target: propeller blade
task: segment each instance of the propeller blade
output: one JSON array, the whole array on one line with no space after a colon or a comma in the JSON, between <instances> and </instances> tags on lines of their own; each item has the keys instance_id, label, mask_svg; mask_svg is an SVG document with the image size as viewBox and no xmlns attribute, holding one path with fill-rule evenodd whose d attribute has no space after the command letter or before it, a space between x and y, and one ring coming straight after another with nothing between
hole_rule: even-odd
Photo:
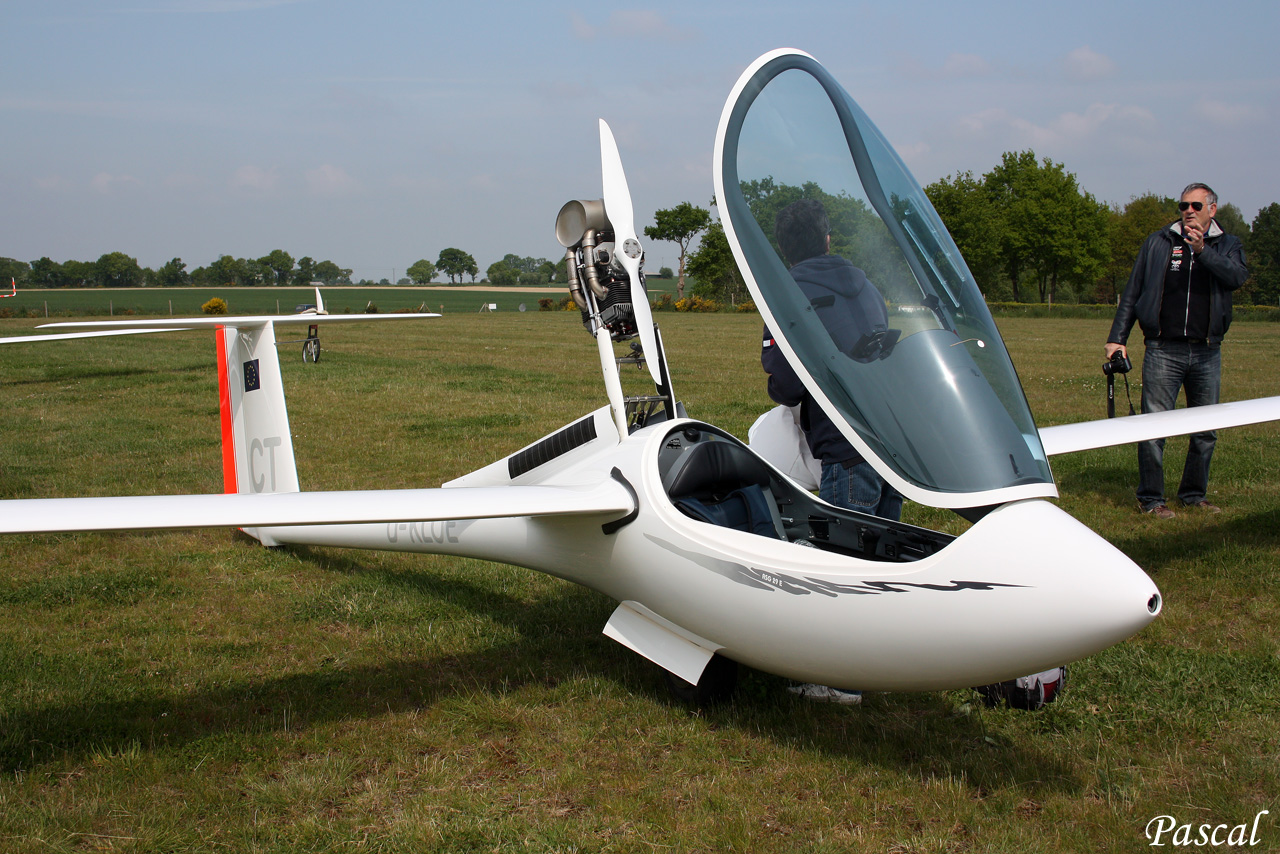
<instances>
[{"instance_id":1,"label":"propeller blade","mask_svg":"<svg viewBox=\"0 0 1280 854\"><path fill-rule=\"evenodd\" d=\"M600 129L604 203L606 214L614 229L615 243L615 256L627 272L630 280L630 292L633 311L648 369L656 385L662 386L654 326L646 289L640 274L642 250L635 232L632 200L614 136L606 121L601 118Z\"/></svg>"}]
</instances>

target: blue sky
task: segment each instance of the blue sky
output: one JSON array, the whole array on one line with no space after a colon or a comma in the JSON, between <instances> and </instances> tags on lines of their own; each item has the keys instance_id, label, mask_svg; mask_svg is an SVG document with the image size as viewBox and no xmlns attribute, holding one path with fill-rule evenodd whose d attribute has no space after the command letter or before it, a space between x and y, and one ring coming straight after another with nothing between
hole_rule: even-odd
<instances>
[{"instance_id":1,"label":"blue sky","mask_svg":"<svg viewBox=\"0 0 1280 854\"><path fill-rule=\"evenodd\" d=\"M1212 4L901 2L891 4L710 2L631 5L552 3L437 3L384 0L6 0L0 7L5 49L0 61L0 257L90 260L120 250L155 268L176 255L194 269L224 254L257 258L276 248L353 268L356 278L401 277L408 265L452 245L473 253L482 270L508 252L557 259L554 215L568 199L600 197L597 117L612 124L630 180L638 227L651 223L654 209L711 200L711 157L717 120L732 84L753 58L775 47L801 47L829 67L897 149L922 184L965 170L988 172L1004 152L1029 149L1063 163L1096 198L1121 203L1148 190L1174 195L1190 180L1206 181L1251 220L1259 208L1280 200L1280 66L1273 41L1280 28L1280 4L1262 1ZM675 266L675 247L649 245L647 267Z\"/></svg>"}]
</instances>

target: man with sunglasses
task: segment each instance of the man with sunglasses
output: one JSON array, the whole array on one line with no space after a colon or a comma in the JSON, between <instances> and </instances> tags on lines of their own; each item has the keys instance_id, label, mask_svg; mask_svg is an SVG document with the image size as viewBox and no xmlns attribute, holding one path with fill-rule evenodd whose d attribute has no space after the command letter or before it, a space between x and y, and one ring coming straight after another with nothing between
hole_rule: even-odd
<instances>
[{"instance_id":1,"label":"man with sunglasses","mask_svg":"<svg viewBox=\"0 0 1280 854\"><path fill-rule=\"evenodd\" d=\"M1248 276L1242 242L1224 231L1213 218L1217 210L1217 195L1204 183L1192 183L1183 191L1179 202L1180 220L1149 236L1141 247L1130 278L1120 298L1105 350L1108 361L1117 351L1128 357L1126 342L1136 320L1143 332L1145 349L1142 370L1142 412L1173 410L1180 389L1185 388L1187 407L1218 403L1220 386L1220 345L1232 319L1232 292L1243 285ZM1206 499L1210 462L1216 438L1215 432L1193 433L1177 496L1182 505L1214 513L1220 510ZM1164 498L1163 439L1138 443L1139 474L1138 501L1142 511L1163 520L1175 517Z\"/></svg>"}]
</instances>

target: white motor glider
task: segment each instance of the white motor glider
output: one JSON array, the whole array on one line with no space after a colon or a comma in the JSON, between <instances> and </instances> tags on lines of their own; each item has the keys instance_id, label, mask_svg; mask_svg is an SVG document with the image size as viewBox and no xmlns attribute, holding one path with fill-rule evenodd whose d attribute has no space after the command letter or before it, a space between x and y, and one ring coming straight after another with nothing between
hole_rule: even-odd
<instances>
[{"instance_id":1,"label":"white motor glider","mask_svg":"<svg viewBox=\"0 0 1280 854\"><path fill-rule=\"evenodd\" d=\"M998 682L1088 656L1138 632L1161 612L1161 596L1152 580L1125 555L1048 500L1057 496L1047 454L1280 417L1280 398L1211 407L1180 413L1109 421L1105 433L1085 424L1037 431L1009 356L972 276L926 196L879 132L824 68L801 51L781 50L762 56L742 75L724 108L715 151L715 193L734 256L768 326L818 403L883 476L914 502L953 509L974 523L956 537L833 507L782 471L794 462L783 452L775 465L725 431L688 417L674 395L660 335L651 318L626 181L611 132L600 122L604 199L568 202L557 219L556 236L568 253L569 286L599 353L609 404L493 464L434 489L300 493L272 329L289 318L201 320L218 329L226 495L15 500L0 502L0 533L238 526L268 545L301 544L459 555L530 567L598 590L620 602L604 632L667 670L691 697L705 698L728 686L735 662L794 679L848 688L892 691L946 689ZM835 200L848 251L893 304L892 328L849 353L839 347L771 244L770 203L794 191ZM649 397L625 398L613 343L638 336L657 391ZM156 320L131 323L173 329L195 322ZM298 316L306 323L344 320L333 316Z\"/></svg>"}]
</instances>

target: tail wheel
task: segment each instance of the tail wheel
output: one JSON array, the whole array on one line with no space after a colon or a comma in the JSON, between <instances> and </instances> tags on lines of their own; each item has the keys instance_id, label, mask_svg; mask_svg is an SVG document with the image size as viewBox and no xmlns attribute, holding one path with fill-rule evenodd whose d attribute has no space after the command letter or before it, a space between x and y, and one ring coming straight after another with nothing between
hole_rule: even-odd
<instances>
[{"instance_id":1,"label":"tail wheel","mask_svg":"<svg viewBox=\"0 0 1280 854\"><path fill-rule=\"evenodd\" d=\"M683 704L701 708L722 704L730 699L737 686L738 674L738 663L717 654L709 661L696 686L669 671L664 671L665 680L673 697Z\"/></svg>"},{"instance_id":2,"label":"tail wheel","mask_svg":"<svg viewBox=\"0 0 1280 854\"><path fill-rule=\"evenodd\" d=\"M304 363L307 362L315 363L319 361L320 355L320 347L318 338L310 338L304 342L302 354Z\"/></svg>"}]
</instances>

